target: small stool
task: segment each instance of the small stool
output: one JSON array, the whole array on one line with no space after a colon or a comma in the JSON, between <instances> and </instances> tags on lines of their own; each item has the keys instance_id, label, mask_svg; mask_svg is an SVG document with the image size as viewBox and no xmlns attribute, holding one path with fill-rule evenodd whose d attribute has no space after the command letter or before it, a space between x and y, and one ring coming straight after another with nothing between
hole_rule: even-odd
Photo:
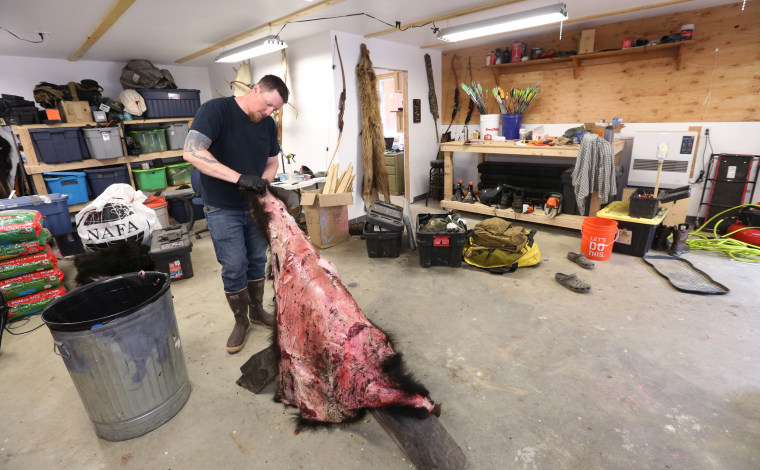
<instances>
[{"instance_id":1,"label":"small stool","mask_svg":"<svg viewBox=\"0 0 760 470\"><path fill-rule=\"evenodd\" d=\"M429 189L426 196L426 207L428 203L428 198L432 197L440 199L443 199L444 179L444 162L441 160L434 160L430 162L429 183Z\"/></svg>"}]
</instances>

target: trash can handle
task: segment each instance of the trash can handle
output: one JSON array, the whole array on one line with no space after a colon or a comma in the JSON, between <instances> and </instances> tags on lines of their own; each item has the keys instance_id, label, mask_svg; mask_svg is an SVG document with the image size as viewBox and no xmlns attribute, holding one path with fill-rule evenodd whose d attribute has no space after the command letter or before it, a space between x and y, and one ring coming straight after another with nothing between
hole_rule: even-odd
<instances>
[{"instance_id":1,"label":"trash can handle","mask_svg":"<svg viewBox=\"0 0 760 470\"><path fill-rule=\"evenodd\" d=\"M56 341L54 344L53 351L55 354L65 358L70 358L71 356L70 352L69 352L64 343Z\"/></svg>"}]
</instances>

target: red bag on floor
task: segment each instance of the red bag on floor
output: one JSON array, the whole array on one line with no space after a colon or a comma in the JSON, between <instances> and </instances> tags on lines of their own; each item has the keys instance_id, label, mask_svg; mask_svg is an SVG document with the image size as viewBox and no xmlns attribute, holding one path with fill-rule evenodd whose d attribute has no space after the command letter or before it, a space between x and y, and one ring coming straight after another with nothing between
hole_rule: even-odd
<instances>
[{"instance_id":1,"label":"red bag on floor","mask_svg":"<svg viewBox=\"0 0 760 470\"><path fill-rule=\"evenodd\" d=\"M19 257L3 261L0 261L0 280L32 272L55 268L58 260L51 252L49 247L45 247L43 252L31 255Z\"/></svg>"},{"instance_id":2,"label":"red bag on floor","mask_svg":"<svg viewBox=\"0 0 760 470\"><path fill-rule=\"evenodd\" d=\"M39 211L29 210L7 210L0 212L0 242L16 242L34 240L38 238L42 231L42 216Z\"/></svg>"},{"instance_id":3,"label":"red bag on floor","mask_svg":"<svg viewBox=\"0 0 760 470\"><path fill-rule=\"evenodd\" d=\"M6 279L0 281L0 290L8 301L16 298L59 287L64 277L64 273L60 270L56 268L25 274Z\"/></svg>"},{"instance_id":4,"label":"red bag on floor","mask_svg":"<svg viewBox=\"0 0 760 470\"><path fill-rule=\"evenodd\" d=\"M56 298L67 293L65 289L59 287L8 301L9 313L9 320L13 321L25 316L40 312Z\"/></svg>"}]
</instances>

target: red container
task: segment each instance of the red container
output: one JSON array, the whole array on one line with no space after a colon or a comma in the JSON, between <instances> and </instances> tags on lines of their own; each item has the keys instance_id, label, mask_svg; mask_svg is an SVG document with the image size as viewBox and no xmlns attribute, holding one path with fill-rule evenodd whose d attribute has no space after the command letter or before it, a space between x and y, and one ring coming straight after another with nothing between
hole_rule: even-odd
<instances>
[{"instance_id":1,"label":"red container","mask_svg":"<svg viewBox=\"0 0 760 470\"><path fill-rule=\"evenodd\" d=\"M510 62L521 62L522 57L524 48L526 47L524 43L519 41L514 41L512 44Z\"/></svg>"},{"instance_id":2,"label":"red container","mask_svg":"<svg viewBox=\"0 0 760 470\"><path fill-rule=\"evenodd\" d=\"M621 48L623 49L630 48L632 43L630 39L624 39L622 42Z\"/></svg>"}]
</instances>

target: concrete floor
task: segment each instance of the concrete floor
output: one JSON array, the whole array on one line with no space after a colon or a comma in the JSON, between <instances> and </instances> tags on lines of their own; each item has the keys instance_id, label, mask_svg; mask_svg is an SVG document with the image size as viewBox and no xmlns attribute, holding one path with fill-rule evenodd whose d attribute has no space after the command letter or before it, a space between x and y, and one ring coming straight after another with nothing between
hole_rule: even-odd
<instances>
[{"instance_id":1,"label":"concrete floor","mask_svg":"<svg viewBox=\"0 0 760 470\"><path fill-rule=\"evenodd\" d=\"M369 319L396 335L396 349L404 354L406 363L443 406L442 423L464 451L471 469L760 469L760 321L757 290L760 266L735 262L715 253L691 252L684 256L732 291L725 296L700 296L678 292L639 258L614 253L592 271L583 270L565 258L567 251L580 251L580 232L530 225L539 231L537 238L544 260L539 266L500 276L463 268L420 268L418 252L404 251L399 258L367 258L365 242L359 237L321 252L337 266L343 280ZM4 336L0 358L0 465L4 469L103 469L122 468L149 469L269 468L276 469L410 469L410 462L370 414L361 422L329 431L294 433L290 409L272 401L273 385L257 396L235 385L241 364L268 344L268 331L255 329L242 353L229 356L223 347L232 324L208 234L193 243L192 260L195 276L171 285L192 392L187 404L172 420L142 437L120 442L101 441L96 435L63 361L52 352L52 337L45 326L25 336ZM576 273L594 287L589 295L576 294L554 282L555 272ZM437 211L416 203L414 212ZM36 315L26 327L42 323Z\"/></svg>"}]
</instances>

